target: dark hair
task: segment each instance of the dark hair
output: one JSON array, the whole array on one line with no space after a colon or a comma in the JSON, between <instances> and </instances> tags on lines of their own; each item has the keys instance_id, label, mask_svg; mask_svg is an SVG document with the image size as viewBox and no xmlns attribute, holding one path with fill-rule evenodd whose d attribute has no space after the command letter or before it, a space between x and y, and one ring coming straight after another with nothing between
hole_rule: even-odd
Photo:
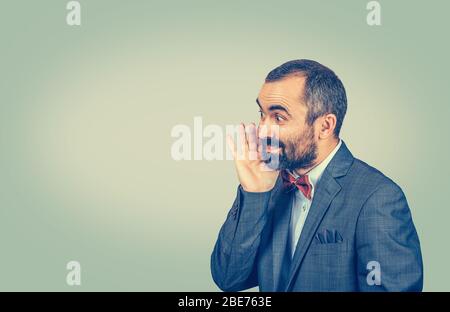
<instances>
[{"instance_id":1,"label":"dark hair","mask_svg":"<svg viewBox=\"0 0 450 312\"><path fill-rule=\"evenodd\" d=\"M265 82L272 82L281 80L287 77L296 75L305 77L304 95L301 100L306 103L308 109L307 118L307 122L310 126L319 117L329 113L335 114L337 119L334 135L338 138L347 108L347 101L345 89L341 81L333 71L325 66L315 61L304 59L294 60L285 63L272 70L267 76Z\"/></svg>"}]
</instances>

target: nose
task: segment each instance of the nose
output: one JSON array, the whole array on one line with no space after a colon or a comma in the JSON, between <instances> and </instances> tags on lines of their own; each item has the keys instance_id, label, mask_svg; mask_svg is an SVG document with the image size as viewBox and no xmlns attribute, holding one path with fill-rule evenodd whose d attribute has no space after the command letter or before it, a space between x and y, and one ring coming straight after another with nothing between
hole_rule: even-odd
<instances>
[{"instance_id":1,"label":"nose","mask_svg":"<svg viewBox=\"0 0 450 312\"><path fill-rule=\"evenodd\" d=\"M275 124L262 121L261 121L258 126L258 137L261 138L272 137L276 137L277 139L279 132L279 126Z\"/></svg>"}]
</instances>

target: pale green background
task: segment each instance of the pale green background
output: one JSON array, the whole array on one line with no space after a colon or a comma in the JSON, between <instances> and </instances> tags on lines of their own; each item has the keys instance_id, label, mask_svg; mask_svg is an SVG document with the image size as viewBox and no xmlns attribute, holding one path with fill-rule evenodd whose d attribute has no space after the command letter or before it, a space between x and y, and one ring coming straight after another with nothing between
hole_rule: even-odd
<instances>
[{"instance_id":1,"label":"pale green background","mask_svg":"<svg viewBox=\"0 0 450 312\"><path fill-rule=\"evenodd\" d=\"M193 116L202 116L205 124L225 125L258 120L256 96L267 72L285 61L298 58L313 58L335 70L346 86L350 106L341 134L354 155L375 166L397 182L406 193L421 240L425 267L425 291L449 291L449 222L450 218L448 168L450 127L447 121L449 113L449 1L382 1L382 27L369 27L366 23L366 1L144 1L82 0L82 27L68 27L65 22L67 0L44 1L2 0L0 6L0 290L96 290L203 291L218 290L211 279L209 259L218 231L234 198L237 182L232 161L173 161L170 156L172 126L179 124L193 125ZM82 287L70 287L65 284L66 264L70 260L80 261L82 268Z\"/></svg>"}]
</instances>

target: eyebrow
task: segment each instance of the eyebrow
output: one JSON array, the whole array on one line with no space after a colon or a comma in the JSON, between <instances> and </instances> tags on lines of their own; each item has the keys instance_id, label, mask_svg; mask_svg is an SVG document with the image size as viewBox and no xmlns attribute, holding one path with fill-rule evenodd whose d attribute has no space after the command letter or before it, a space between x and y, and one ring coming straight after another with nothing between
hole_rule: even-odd
<instances>
[{"instance_id":1,"label":"eyebrow","mask_svg":"<svg viewBox=\"0 0 450 312\"><path fill-rule=\"evenodd\" d=\"M279 104L273 104L269 106L268 110L270 111L279 110L284 111L290 118L291 116L291 115L288 110L288 109L283 106ZM262 107L260 103L258 98L256 98L256 102L261 109L262 111Z\"/></svg>"}]
</instances>

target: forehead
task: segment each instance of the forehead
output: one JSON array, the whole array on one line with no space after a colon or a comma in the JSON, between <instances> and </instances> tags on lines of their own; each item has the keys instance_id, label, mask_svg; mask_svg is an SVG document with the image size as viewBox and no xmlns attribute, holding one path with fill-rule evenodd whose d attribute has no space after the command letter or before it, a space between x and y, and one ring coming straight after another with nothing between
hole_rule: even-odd
<instances>
[{"instance_id":1,"label":"forehead","mask_svg":"<svg viewBox=\"0 0 450 312\"><path fill-rule=\"evenodd\" d=\"M278 81L272 82L268 82L264 83L262 87L258 96L261 105L269 105L275 103L283 104L291 106L295 104L299 104L302 103L302 97L304 93L305 76L290 76ZM300 105L294 105L297 106L302 106Z\"/></svg>"}]
</instances>

